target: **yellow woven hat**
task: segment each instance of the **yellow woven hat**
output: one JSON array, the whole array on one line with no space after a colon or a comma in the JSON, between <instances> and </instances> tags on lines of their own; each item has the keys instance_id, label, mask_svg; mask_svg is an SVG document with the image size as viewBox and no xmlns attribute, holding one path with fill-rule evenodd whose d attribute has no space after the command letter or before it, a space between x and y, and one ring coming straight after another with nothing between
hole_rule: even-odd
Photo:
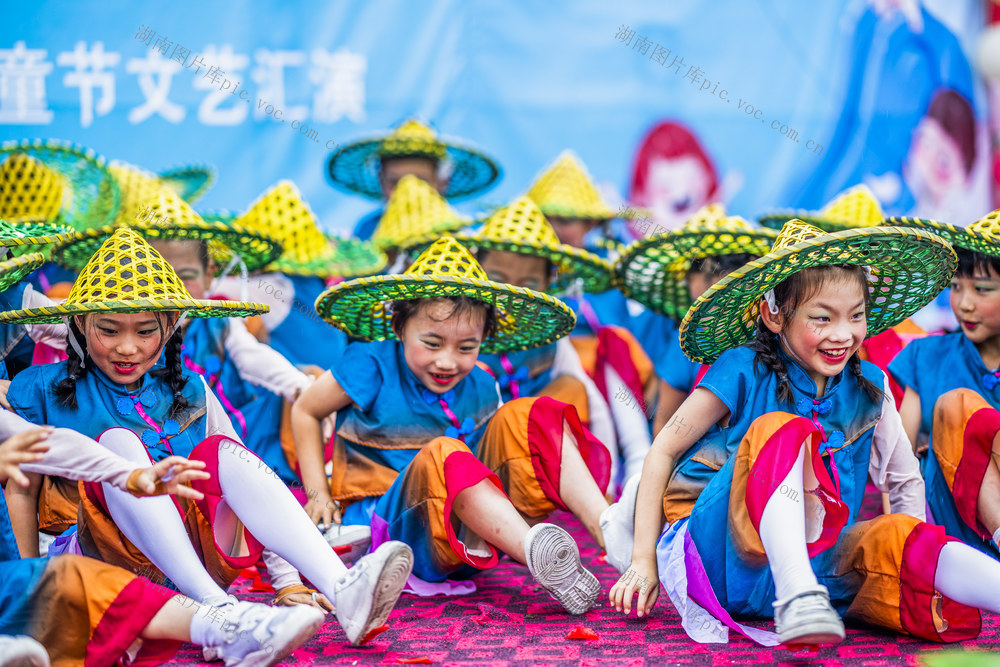
<instances>
[{"instance_id":1,"label":"yellow woven hat","mask_svg":"<svg viewBox=\"0 0 1000 667\"><path fill-rule=\"evenodd\" d=\"M0 324L20 324L58 322L62 317L95 313L126 313L172 311L184 311L193 317L241 317L268 312L269 306L263 304L233 301L192 299L184 284L163 257L138 234L128 228L118 228L98 250L83 269L74 284L66 301L59 305L0 312Z\"/></svg>"},{"instance_id":2,"label":"yellow woven hat","mask_svg":"<svg viewBox=\"0 0 1000 667\"><path fill-rule=\"evenodd\" d=\"M223 271L236 256L252 271L264 267L280 255L281 245L274 239L261 232L234 224L206 221L194 211L186 201L157 181L133 170L111 167L124 185L125 196L120 211L129 211L130 217L118 216L114 223L98 228L79 231L56 245L53 250L53 260L75 271L80 271L98 249L116 229L122 226L129 226L149 240L178 241L207 241L209 253L219 272Z\"/></svg>"},{"instance_id":3,"label":"yellow woven hat","mask_svg":"<svg viewBox=\"0 0 1000 667\"><path fill-rule=\"evenodd\" d=\"M507 352L535 347L551 343L568 334L575 324L575 316L570 308L556 298L532 290L490 281L474 257L452 237L443 237L426 249L403 274L386 275L350 280L329 288L317 298L316 308L321 317L347 332L350 336L364 340L384 340L396 337L391 328L390 302L411 299L458 296L465 296L495 306L498 311L498 330L482 344L481 351L485 353Z\"/></svg>"},{"instance_id":4,"label":"yellow woven hat","mask_svg":"<svg viewBox=\"0 0 1000 667\"><path fill-rule=\"evenodd\" d=\"M105 159L91 150L70 142L37 139L0 143L0 200L4 207L0 217L16 224L23 222L55 223L74 229L109 223L115 216L119 203L120 193L114 178L107 166Z\"/></svg>"},{"instance_id":5,"label":"yellow woven hat","mask_svg":"<svg viewBox=\"0 0 1000 667\"><path fill-rule=\"evenodd\" d=\"M954 250L940 237L920 229L882 226L849 229L829 233L799 220L792 220L782 228L771 251L727 275L707 290L687 311L680 328L681 347L687 356L697 362L711 364L726 350L743 345L754 337L758 323L760 302L768 292L797 272L814 267L843 265L869 267L869 299L867 319L867 337L874 336L902 321L924 306L949 283L957 262Z\"/></svg>"},{"instance_id":6,"label":"yellow woven hat","mask_svg":"<svg viewBox=\"0 0 1000 667\"><path fill-rule=\"evenodd\" d=\"M329 159L327 167L330 178L335 185L375 199L382 199L382 191L379 176L382 158L405 157L425 157L438 162L439 173L447 174L447 186L443 194L449 199L467 196L484 191L498 180L501 172L495 161L479 150L456 141L438 137L429 126L410 118L389 133L353 142L337 150Z\"/></svg>"},{"instance_id":7,"label":"yellow woven hat","mask_svg":"<svg viewBox=\"0 0 1000 667\"><path fill-rule=\"evenodd\" d=\"M539 175L526 194L535 201L545 216L572 219L595 220L606 220L618 217L628 218L638 216L646 212L642 209L628 208L620 212L614 211L605 204L582 162L574 152L566 150L554 162Z\"/></svg>"},{"instance_id":8,"label":"yellow woven hat","mask_svg":"<svg viewBox=\"0 0 1000 667\"><path fill-rule=\"evenodd\" d=\"M702 208L681 227L674 231L639 240L629 245L618 259L615 266L616 282L624 294L654 311L678 320L683 318L692 303L686 276L694 260L733 254L766 255L779 234L775 231L755 226L738 216L726 216L724 208L719 204L712 204Z\"/></svg>"},{"instance_id":9,"label":"yellow woven hat","mask_svg":"<svg viewBox=\"0 0 1000 667\"><path fill-rule=\"evenodd\" d=\"M268 269L292 275L326 277L342 277L376 273L385 267L387 259L384 253L365 242L329 237L319 228L315 216L292 181L283 180L261 195L247 211L234 220L236 225L260 232L278 240L283 249L281 256L269 265Z\"/></svg>"},{"instance_id":10,"label":"yellow woven hat","mask_svg":"<svg viewBox=\"0 0 1000 667\"><path fill-rule=\"evenodd\" d=\"M759 218L760 224L779 231L787 221L794 219L798 219L826 231L836 231L853 228L862 228L883 225L884 214L878 201L873 192L866 185L857 185L841 193L818 212L797 210L789 211L780 211L764 215Z\"/></svg>"},{"instance_id":11,"label":"yellow woven hat","mask_svg":"<svg viewBox=\"0 0 1000 667\"><path fill-rule=\"evenodd\" d=\"M474 235L461 235L454 237L465 245L476 250L496 250L540 257L549 261L556 267L560 275L550 288L549 292L562 291L571 281L580 280L585 292L596 293L605 291L612 286L612 268L609 262L590 252L560 243L554 230L535 202L526 196L522 196L508 205L497 210L487 219L478 233Z\"/></svg>"},{"instance_id":12,"label":"yellow woven hat","mask_svg":"<svg viewBox=\"0 0 1000 667\"><path fill-rule=\"evenodd\" d=\"M986 215L970 225L963 227L932 220L906 217L893 217L886 220L885 224L906 227L915 227L924 229L940 236L954 246L985 255L996 257L1000 257L1000 208Z\"/></svg>"},{"instance_id":13,"label":"yellow woven hat","mask_svg":"<svg viewBox=\"0 0 1000 667\"><path fill-rule=\"evenodd\" d=\"M0 261L0 292L4 292L44 264L45 260L45 256L41 253L32 253Z\"/></svg>"},{"instance_id":14,"label":"yellow woven hat","mask_svg":"<svg viewBox=\"0 0 1000 667\"><path fill-rule=\"evenodd\" d=\"M136 165L117 160L110 163L109 168L116 180L121 196L119 208L113 224L119 226L131 224L140 214L149 200L164 190L170 192L188 203L204 192L214 178L214 174L208 166L180 168L167 173L167 178L150 172ZM190 178L184 182L185 174Z\"/></svg>"},{"instance_id":15,"label":"yellow woven hat","mask_svg":"<svg viewBox=\"0 0 1000 667\"><path fill-rule=\"evenodd\" d=\"M406 175L398 183L387 203L383 214L371 237L371 242L380 250L405 249L412 245L435 240L443 233L455 231L467 225L470 221L458 214L434 188L416 176Z\"/></svg>"}]
</instances>

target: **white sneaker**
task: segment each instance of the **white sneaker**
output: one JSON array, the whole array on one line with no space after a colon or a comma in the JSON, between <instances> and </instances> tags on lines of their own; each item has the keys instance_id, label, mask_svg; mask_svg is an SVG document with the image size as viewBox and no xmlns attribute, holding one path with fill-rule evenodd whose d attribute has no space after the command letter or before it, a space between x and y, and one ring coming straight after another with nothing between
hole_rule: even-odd
<instances>
[{"instance_id":1,"label":"white sneaker","mask_svg":"<svg viewBox=\"0 0 1000 667\"><path fill-rule=\"evenodd\" d=\"M385 623L405 585L413 567L413 553L408 545L397 541L389 541L381 545L372 553L359 559L334 586L335 603L337 618L351 644L360 646L375 636L373 632Z\"/></svg>"},{"instance_id":2,"label":"white sneaker","mask_svg":"<svg viewBox=\"0 0 1000 667\"><path fill-rule=\"evenodd\" d=\"M525 538L525 550L527 565L533 577L571 614L577 615L585 613L592 607L600 591L600 585L596 577L582 566L577 545L570 535L560 527L547 523L540 523L530 529Z\"/></svg>"},{"instance_id":3,"label":"white sneaker","mask_svg":"<svg viewBox=\"0 0 1000 667\"><path fill-rule=\"evenodd\" d=\"M333 524L325 531L324 536L326 540L345 564L350 565L367 553L371 544L371 527L366 525L353 525Z\"/></svg>"},{"instance_id":4,"label":"white sneaker","mask_svg":"<svg viewBox=\"0 0 1000 667\"><path fill-rule=\"evenodd\" d=\"M805 646L815 647L836 644L845 638L844 622L830 604L828 590L820 585L783 600L773 602L775 617L775 628L781 643L788 647Z\"/></svg>"},{"instance_id":5,"label":"white sneaker","mask_svg":"<svg viewBox=\"0 0 1000 667\"><path fill-rule=\"evenodd\" d=\"M212 596L203 600L201 604L226 610L231 608L240 601L236 596L228 594ZM205 646L202 648L203 660L207 662L222 660L222 657L217 648L212 646Z\"/></svg>"},{"instance_id":6,"label":"white sneaker","mask_svg":"<svg viewBox=\"0 0 1000 667\"><path fill-rule=\"evenodd\" d=\"M50 667L49 657L44 647L34 639L26 636L12 636L0 635L0 667Z\"/></svg>"},{"instance_id":7,"label":"white sneaker","mask_svg":"<svg viewBox=\"0 0 1000 667\"><path fill-rule=\"evenodd\" d=\"M308 606L282 607L270 607L259 603L239 602L226 610L226 619L218 635L222 641L214 646L219 659L224 660L227 667L270 667L285 657L293 650L310 639L323 622L324 614L319 610Z\"/></svg>"},{"instance_id":8,"label":"white sneaker","mask_svg":"<svg viewBox=\"0 0 1000 667\"><path fill-rule=\"evenodd\" d=\"M635 511L640 475L633 475L624 485L622 494L618 502L611 505L600 514L599 523L602 533L605 547L606 561L614 567L619 573L624 574L631 563L634 544L634 525Z\"/></svg>"}]
</instances>

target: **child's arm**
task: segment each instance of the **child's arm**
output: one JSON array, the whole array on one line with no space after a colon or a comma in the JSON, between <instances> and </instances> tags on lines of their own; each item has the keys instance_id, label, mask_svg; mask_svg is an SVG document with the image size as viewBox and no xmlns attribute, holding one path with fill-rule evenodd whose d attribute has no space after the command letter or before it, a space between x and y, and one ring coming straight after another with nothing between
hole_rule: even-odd
<instances>
[{"instance_id":1,"label":"child's arm","mask_svg":"<svg viewBox=\"0 0 1000 667\"><path fill-rule=\"evenodd\" d=\"M292 406L291 415L291 424L301 477L309 499L305 509L312 520L324 526L329 526L335 519L339 522L340 517L331 500L329 483L326 476L321 428L321 421L331 414L350 405L353 401L334 378L331 372L327 371L302 393Z\"/></svg>"},{"instance_id":2,"label":"child's arm","mask_svg":"<svg viewBox=\"0 0 1000 667\"><path fill-rule=\"evenodd\" d=\"M916 453L920 427L922 419L922 415L920 397L912 387L906 386L904 397L899 409L899 416L902 422L902 427L906 436L911 444L913 452Z\"/></svg>"},{"instance_id":3,"label":"child's arm","mask_svg":"<svg viewBox=\"0 0 1000 667\"><path fill-rule=\"evenodd\" d=\"M243 321L237 318L230 321L225 342L226 351L236 366L241 377L252 384L263 387L292 401L311 383L311 379L299 370L281 354L268 345L260 343L247 329Z\"/></svg>"},{"instance_id":4,"label":"child's arm","mask_svg":"<svg viewBox=\"0 0 1000 667\"><path fill-rule=\"evenodd\" d=\"M925 521L926 507L924 482L919 470L919 465L905 430L901 415L896 409L887 377L883 389L884 393L882 415L873 435L872 454L870 459L869 474L876 487L884 493L888 493L891 512L907 514ZM911 396L909 387L906 396Z\"/></svg>"},{"instance_id":5,"label":"child's arm","mask_svg":"<svg viewBox=\"0 0 1000 667\"><path fill-rule=\"evenodd\" d=\"M728 414L729 409L712 391L699 387L683 402L670 421L657 435L645 460L639 484L634 525L635 539L631 566L610 591L609 599L617 610L630 613L633 594L639 593L636 608L639 617L649 613L659 595L658 572L656 557L656 544L662 530L664 521L662 506L664 492L677 461L713 426Z\"/></svg>"}]
</instances>

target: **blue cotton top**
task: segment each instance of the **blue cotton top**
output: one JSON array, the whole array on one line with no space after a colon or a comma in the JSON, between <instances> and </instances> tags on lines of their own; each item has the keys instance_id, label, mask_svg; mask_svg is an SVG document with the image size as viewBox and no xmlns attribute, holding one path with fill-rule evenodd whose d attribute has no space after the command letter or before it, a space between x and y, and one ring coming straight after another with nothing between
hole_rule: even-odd
<instances>
[{"instance_id":1,"label":"blue cotton top","mask_svg":"<svg viewBox=\"0 0 1000 667\"><path fill-rule=\"evenodd\" d=\"M313 276L299 276L283 274L293 285L293 293L288 297L291 301L289 313L276 328L270 331L270 345L295 365L311 364L324 368L330 368L336 364L348 342L348 338L344 332L323 320L315 310L316 299L327 288L323 279Z\"/></svg>"},{"instance_id":2,"label":"blue cotton top","mask_svg":"<svg viewBox=\"0 0 1000 667\"><path fill-rule=\"evenodd\" d=\"M664 381L676 390L689 394L693 390L701 364L691 360L683 353L679 340L679 332L675 330L667 340L662 354L657 357L650 355L653 360L657 375Z\"/></svg>"},{"instance_id":3,"label":"blue cotton top","mask_svg":"<svg viewBox=\"0 0 1000 667\"><path fill-rule=\"evenodd\" d=\"M338 412L337 434L347 445L382 465L402 472L422 446L434 438L447 435L454 437L459 434L437 400L441 397L446 400L451 411L457 416L467 445L474 451L489 420L501 405L497 382L488 372L477 366L452 389L442 395L433 393L418 380L405 361L402 343L396 340L374 342L359 342L348 345L340 361L330 372L355 404Z\"/></svg>"},{"instance_id":4,"label":"blue cotton top","mask_svg":"<svg viewBox=\"0 0 1000 667\"><path fill-rule=\"evenodd\" d=\"M1000 408L1000 384L997 380L997 369L987 369L975 345L961 332L951 334L921 338L912 341L901 350L888 366L889 371L900 385L911 388L919 394L921 411L921 432L929 437L932 429L934 405L940 396L956 388L968 388L977 392L995 408Z\"/></svg>"},{"instance_id":5,"label":"blue cotton top","mask_svg":"<svg viewBox=\"0 0 1000 667\"><path fill-rule=\"evenodd\" d=\"M504 402L512 400L511 381L517 382L520 397L537 396L552 380L552 369L556 356L557 342L539 347L505 354L513 370L508 374L501 362L501 354L481 354L479 360L488 366L495 376Z\"/></svg>"},{"instance_id":6,"label":"blue cotton top","mask_svg":"<svg viewBox=\"0 0 1000 667\"><path fill-rule=\"evenodd\" d=\"M115 384L89 360L86 373L76 384L77 410L60 405L55 393L55 385L67 376L68 361L29 367L16 376L9 387L7 398L15 412L32 423L70 428L94 439L111 427L126 427L140 436L154 462L173 454L186 457L207 436L205 386L199 376L185 369L184 376L187 380L183 393L190 406L172 419L168 417L172 402L172 391L166 382L147 373L143 378L140 390L128 392L123 385ZM138 403L159 429L159 434L142 418L134 406Z\"/></svg>"}]
</instances>

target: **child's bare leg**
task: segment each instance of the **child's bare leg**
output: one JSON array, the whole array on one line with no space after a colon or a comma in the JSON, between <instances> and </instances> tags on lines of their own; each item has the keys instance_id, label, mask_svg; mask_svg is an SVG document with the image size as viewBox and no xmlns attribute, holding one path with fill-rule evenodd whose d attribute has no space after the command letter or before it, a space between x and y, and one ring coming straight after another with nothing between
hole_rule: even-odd
<instances>
[{"instance_id":1,"label":"child's bare leg","mask_svg":"<svg viewBox=\"0 0 1000 667\"><path fill-rule=\"evenodd\" d=\"M523 565L526 561L524 543L529 527L525 520L502 491L497 488L490 480L484 480L456 494L452 510L467 528Z\"/></svg>"},{"instance_id":2,"label":"child's bare leg","mask_svg":"<svg viewBox=\"0 0 1000 667\"><path fill-rule=\"evenodd\" d=\"M194 601L181 595L177 595L170 599L157 613L142 631L140 635L143 639L156 640L177 640L187 642L191 642L191 628L192 620L200 605Z\"/></svg>"},{"instance_id":3,"label":"child's bare leg","mask_svg":"<svg viewBox=\"0 0 1000 667\"><path fill-rule=\"evenodd\" d=\"M559 492L563 502L583 524L601 548L605 546L599 522L600 515L609 505L603 493L599 488L581 455L575 438L564 424Z\"/></svg>"},{"instance_id":4,"label":"child's bare leg","mask_svg":"<svg viewBox=\"0 0 1000 667\"><path fill-rule=\"evenodd\" d=\"M997 533L1000 528L1000 467L1000 451L991 452L991 465L987 466L984 475L977 500L977 517L992 535L995 543L998 537ZM998 444L994 442L994 449Z\"/></svg>"}]
</instances>

